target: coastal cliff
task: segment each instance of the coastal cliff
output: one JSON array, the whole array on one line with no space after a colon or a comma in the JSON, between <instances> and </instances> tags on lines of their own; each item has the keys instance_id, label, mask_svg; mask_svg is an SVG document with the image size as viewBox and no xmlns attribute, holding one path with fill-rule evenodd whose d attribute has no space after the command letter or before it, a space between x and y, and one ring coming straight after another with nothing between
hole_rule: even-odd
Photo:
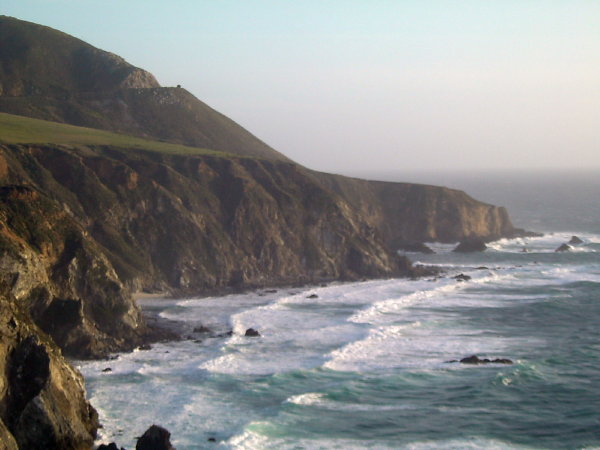
<instances>
[{"instance_id":1,"label":"coastal cliff","mask_svg":"<svg viewBox=\"0 0 600 450\"><path fill-rule=\"evenodd\" d=\"M525 231L514 227L505 208L487 204L474 199L462 191L437 186L408 183L373 181L315 172L314 173L321 183L344 198L366 218L381 234L386 243L392 248L399 248L402 243L411 242L440 242L451 243L474 237L489 241L522 235Z\"/></svg>"},{"instance_id":2,"label":"coastal cliff","mask_svg":"<svg viewBox=\"0 0 600 450\"><path fill-rule=\"evenodd\" d=\"M11 299L4 295L0 296L0 375L0 446L6 450L27 449L56 449L81 450L91 448L98 428L98 419L96 411L86 400L82 376L63 357L60 350L52 340L30 320L29 314L20 307L18 302Z\"/></svg>"},{"instance_id":3,"label":"coastal cliff","mask_svg":"<svg viewBox=\"0 0 600 450\"><path fill-rule=\"evenodd\" d=\"M130 349L141 343L148 332L130 292L166 292L179 295L276 285L395 276L415 276L420 270L394 251L399 241L431 240L452 241L474 236L492 240L516 232L503 209L478 202L459 191L429 186L374 182L316 173L292 163L205 152L175 153L110 146L78 146L27 144L0 144L1 215L2 271L0 287L26 306L35 322L53 337L68 355L79 357L97 357L116 350ZM37 124L27 121L30 131Z\"/></svg>"}]
</instances>

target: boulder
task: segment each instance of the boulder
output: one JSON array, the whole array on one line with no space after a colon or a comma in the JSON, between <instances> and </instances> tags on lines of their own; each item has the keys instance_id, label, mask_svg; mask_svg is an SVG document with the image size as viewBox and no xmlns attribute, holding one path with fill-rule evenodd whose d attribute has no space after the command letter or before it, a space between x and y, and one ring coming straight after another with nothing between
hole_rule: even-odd
<instances>
[{"instance_id":1,"label":"boulder","mask_svg":"<svg viewBox=\"0 0 600 450\"><path fill-rule=\"evenodd\" d=\"M157 425L152 425L138 440L136 446L136 450L175 450L170 441L170 432L164 428Z\"/></svg>"},{"instance_id":2,"label":"boulder","mask_svg":"<svg viewBox=\"0 0 600 450\"><path fill-rule=\"evenodd\" d=\"M259 337L261 336L259 332L256 330L252 328L250 328L246 330L245 335L247 337Z\"/></svg>"},{"instance_id":3,"label":"boulder","mask_svg":"<svg viewBox=\"0 0 600 450\"><path fill-rule=\"evenodd\" d=\"M316 294L312 294L306 297L306 298L310 299L314 299L318 298L318 295Z\"/></svg>"},{"instance_id":4,"label":"boulder","mask_svg":"<svg viewBox=\"0 0 600 450\"><path fill-rule=\"evenodd\" d=\"M423 242L401 242L398 249L407 252L412 252L428 254L434 254L435 252Z\"/></svg>"},{"instance_id":5,"label":"boulder","mask_svg":"<svg viewBox=\"0 0 600 450\"><path fill-rule=\"evenodd\" d=\"M472 277L468 275L462 273L460 274L453 277L451 277L460 282L467 281L471 280Z\"/></svg>"},{"instance_id":6,"label":"boulder","mask_svg":"<svg viewBox=\"0 0 600 450\"><path fill-rule=\"evenodd\" d=\"M565 243L564 243L556 249L555 252L567 252L572 250L572 247L569 245Z\"/></svg>"},{"instance_id":7,"label":"boulder","mask_svg":"<svg viewBox=\"0 0 600 450\"><path fill-rule=\"evenodd\" d=\"M583 240L576 236L572 236L568 243L568 244L572 245L576 245L583 244Z\"/></svg>"},{"instance_id":8,"label":"boulder","mask_svg":"<svg viewBox=\"0 0 600 450\"><path fill-rule=\"evenodd\" d=\"M483 239L477 238L470 238L462 241L454 248L453 252L464 253L482 252L486 250L487 247Z\"/></svg>"}]
</instances>

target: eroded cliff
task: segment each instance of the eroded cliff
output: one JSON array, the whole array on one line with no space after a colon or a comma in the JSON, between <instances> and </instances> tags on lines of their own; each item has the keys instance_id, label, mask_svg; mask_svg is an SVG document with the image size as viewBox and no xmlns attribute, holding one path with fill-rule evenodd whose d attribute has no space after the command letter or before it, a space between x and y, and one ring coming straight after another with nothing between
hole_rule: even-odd
<instances>
[{"instance_id":1,"label":"eroded cliff","mask_svg":"<svg viewBox=\"0 0 600 450\"><path fill-rule=\"evenodd\" d=\"M86 401L82 375L69 365L54 342L30 320L28 313L22 309L18 302L0 294L0 446L4 449L14 450L61 449L75 450L91 448L98 426L97 411Z\"/></svg>"}]
</instances>

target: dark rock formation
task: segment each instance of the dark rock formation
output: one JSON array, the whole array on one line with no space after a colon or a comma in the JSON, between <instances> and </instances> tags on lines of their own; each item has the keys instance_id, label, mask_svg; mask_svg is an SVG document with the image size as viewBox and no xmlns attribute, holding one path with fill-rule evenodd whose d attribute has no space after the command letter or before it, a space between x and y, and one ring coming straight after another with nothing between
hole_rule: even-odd
<instances>
[{"instance_id":1,"label":"dark rock formation","mask_svg":"<svg viewBox=\"0 0 600 450\"><path fill-rule=\"evenodd\" d=\"M136 450L175 450L170 441L170 432L164 428L153 424L138 440L136 446Z\"/></svg>"},{"instance_id":2,"label":"dark rock formation","mask_svg":"<svg viewBox=\"0 0 600 450\"><path fill-rule=\"evenodd\" d=\"M486 250L487 247L484 240L479 238L470 238L462 241L453 249L453 252L464 253L482 252Z\"/></svg>"},{"instance_id":3,"label":"dark rock formation","mask_svg":"<svg viewBox=\"0 0 600 450\"><path fill-rule=\"evenodd\" d=\"M565 243L563 243L554 251L557 252L567 252L572 250L572 247L569 245Z\"/></svg>"},{"instance_id":4,"label":"dark rock formation","mask_svg":"<svg viewBox=\"0 0 600 450\"><path fill-rule=\"evenodd\" d=\"M498 358L491 360L487 358L481 359L475 355L471 355L473 356L463 358L459 361L454 360L448 362L459 362L463 364L471 364L475 365L484 364L491 364L489 363L498 364L514 364L510 359L502 359Z\"/></svg>"},{"instance_id":5,"label":"dark rock formation","mask_svg":"<svg viewBox=\"0 0 600 450\"><path fill-rule=\"evenodd\" d=\"M573 245L579 245L585 243L577 236L572 236L568 243L568 244Z\"/></svg>"},{"instance_id":6,"label":"dark rock formation","mask_svg":"<svg viewBox=\"0 0 600 450\"><path fill-rule=\"evenodd\" d=\"M259 331L256 330L252 328L248 328L245 332L245 336L248 337L259 337L262 335L260 335Z\"/></svg>"},{"instance_id":7,"label":"dark rock formation","mask_svg":"<svg viewBox=\"0 0 600 450\"><path fill-rule=\"evenodd\" d=\"M194 334L195 333L203 334L212 332L211 331L211 329L205 326L201 325L202 326L196 327L193 330Z\"/></svg>"},{"instance_id":8,"label":"dark rock formation","mask_svg":"<svg viewBox=\"0 0 600 450\"><path fill-rule=\"evenodd\" d=\"M472 277L468 275L462 273L453 277L451 277L460 282L467 281L468 281L472 279Z\"/></svg>"},{"instance_id":9,"label":"dark rock formation","mask_svg":"<svg viewBox=\"0 0 600 450\"><path fill-rule=\"evenodd\" d=\"M311 294L305 298L309 299L314 299L319 298L317 294Z\"/></svg>"},{"instance_id":10,"label":"dark rock formation","mask_svg":"<svg viewBox=\"0 0 600 450\"><path fill-rule=\"evenodd\" d=\"M98 425L96 411L86 402L82 376L67 363L52 340L35 325L15 300L0 295L0 382L0 441L7 449L51 449L55 448L68 449L91 448Z\"/></svg>"},{"instance_id":11,"label":"dark rock formation","mask_svg":"<svg viewBox=\"0 0 600 450\"><path fill-rule=\"evenodd\" d=\"M400 243L398 249L407 252L414 252L426 254L434 254L435 252L425 244L422 242L407 242L403 243Z\"/></svg>"},{"instance_id":12,"label":"dark rock formation","mask_svg":"<svg viewBox=\"0 0 600 450\"><path fill-rule=\"evenodd\" d=\"M117 443L111 442L113 443L106 444L102 444L98 446L96 450L119 450L119 447L115 444ZM122 446L120 450L125 450Z\"/></svg>"}]
</instances>

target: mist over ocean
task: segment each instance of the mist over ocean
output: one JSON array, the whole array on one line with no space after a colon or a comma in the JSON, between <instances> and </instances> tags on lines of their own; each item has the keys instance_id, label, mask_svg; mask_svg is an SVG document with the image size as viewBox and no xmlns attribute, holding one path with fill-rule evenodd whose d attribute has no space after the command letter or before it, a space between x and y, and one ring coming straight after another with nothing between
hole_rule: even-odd
<instances>
[{"instance_id":1,"label":"mist over ocean","mask_svg":"<svg viewBox=\"0 0 600 450\"><path fill-rule=\"evenodd\" d=\"M546 233L543 237L497 241L481 254L453 254L453 245L432 244L435 255L408 254L413 261L444 268L444 278L415 280L397 279L331 284L325 287L280 289L214 298L146 301L144 306L181 323L186 335L202 324L221 334L233 329L234 335L158 344L151 350L118 355L117 360L76 363L85 376L91 402L99 411L102 424L101 440L134 449L135 439L154 422L170 429L177 450L205 448L259 449L462 448L600 448L600 179L592 173L517 174L454 176L432 175L403 180L444 185L465 190L477 199L507 207L515 226ZM494 364L473 366L445 362L475 354L481 357L512 359L513 365ZM553 251L576 234L583 242L565 254ZM242 335L249 326L259 330L262 336L254 339ZM471 276L471 281L459 282L451 277L461 273Z\"/></svg>"}]
</instances>

